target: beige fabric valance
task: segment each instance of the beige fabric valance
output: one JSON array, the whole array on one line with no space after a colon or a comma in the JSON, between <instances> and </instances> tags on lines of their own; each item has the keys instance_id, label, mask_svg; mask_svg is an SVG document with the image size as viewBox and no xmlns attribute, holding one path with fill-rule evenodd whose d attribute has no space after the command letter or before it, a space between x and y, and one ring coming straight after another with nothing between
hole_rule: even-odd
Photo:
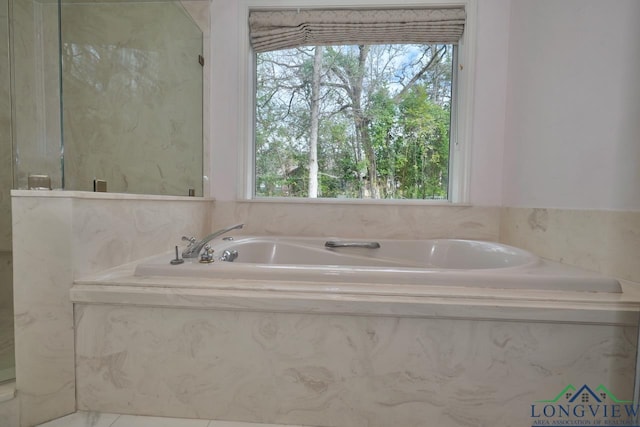
<instances>
[{"instance_id":1,"label":"beige fabric valance","mask_svg":"<svg viewBox=\"0 0 640 427\"><path fill-rule=\"evenodd\" d=\"M452 8L355 10L351 9L319 10L292 10L250 11L249 23L251 42L255 51L260 52L304 46L325 45L378 44L411 43L421 44L434 43L456 44L463 34L466 15L463 7Z\"/></svg>"}]
</instances>

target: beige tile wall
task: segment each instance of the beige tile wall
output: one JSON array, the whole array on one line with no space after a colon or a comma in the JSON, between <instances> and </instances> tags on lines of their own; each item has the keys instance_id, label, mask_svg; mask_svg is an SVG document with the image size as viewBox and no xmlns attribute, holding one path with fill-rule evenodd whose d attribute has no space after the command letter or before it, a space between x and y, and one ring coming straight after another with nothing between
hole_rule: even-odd
<instances>
[{"instance_id":1,"label":"beige tile wall","mask_svg":"<svg viewBox=\"0 0 640 427\"><path fill-rule=\"evenodd\" d=\"M551 399L570 383L605 385L623 400L632 397L637 328L603 325L331 315L180 309L170 308L80 304L76 308L78 406L84 410L269 423L345 427L432 426L453 427L484 426L520 426L531 417L531 404L540 399Z\"/></svg>"},{"instance_id":2,"label":"beige tile wall","mask_svg":"<svg viewBox=\"0 0 640 427\"><path fill-rule=\"evenodd\" d=\"M100 195L92 193L13 191L13 225L14 247L16 343L16 376L20 399L21 426L30 426L76 411L75 384L73 310L69 297L69 291L75 278L169 249L185 234L201 234L209 228L209 207L211 202L200 198L164 198Z\"/></svg>"},{"instance_id":3,"label":"beige tile wall","mask_svg":"<svg viewBox=\"0 0 640 427\"><path fill-rule=\"evenodd\" d=\"M241 222L246 224L241 234L274 235L324 236L363 238L371 237L408 239L439 238L459 238L498 241L529 250L542 257L631 281L640 282L640 212L523 208L470 206L374 204L287 201L273 202L240 201L236 202L217 201L214 206L213 223L215 229Z\"/></svg>"},{"instance_id":4,"label":"beige tile wall","mask_svg":"<svg viewBox=\"0 0 640 427\"><path fill-rule=\"evenodd\" d=\"M634 213L578 212L501 208L493 207L361 205L322 203L211 202L203 199L156 198L147 196L99 195L89 193L16 191L13 198L14 206L15 269L19 278L16 282L18 389L23 391L22 412L24 426L59 416L75 409L75 388L73 312L68 293L74 278L170 249L183 234L202 235L210 230L237 222L246 222L245 233L364 237L428 238L451 237L497 240L502 236L502 241L529 249L543 256L633 279L637 247L638 214ZM87 364L81 369L100 369L101 364ZM81 320L76 312L76 322Z\"/></svg>"},{"instance_id":5,"label":"beige tile wall","mask_svg":"<svg viewBox=\"0 0 640 427\"><path fill-rule=\"evenodd\" d=\"M410 239L441 238L460 238L497 241L499 236L500 207L485 207L409 204L315 202L227 202L217 201L214 206L213 217L214 229L241 222L245 223L243 234L269 235L318 236L328 236L362 238L387 238Z\"/></svg>"},{"instance_id":6,"label":"beige tile wall","mask_svg":"<svg viewBox=\"0 0 640 427\"><path fill-rule=\"evenodd\" d=\"M607 211L585 210L521 208L512 208L506 207L501 210L500 240L505 243L527 249L543 257L631 281L640 282L640 212L630 211Z\"/></svg>"}]
</instances>

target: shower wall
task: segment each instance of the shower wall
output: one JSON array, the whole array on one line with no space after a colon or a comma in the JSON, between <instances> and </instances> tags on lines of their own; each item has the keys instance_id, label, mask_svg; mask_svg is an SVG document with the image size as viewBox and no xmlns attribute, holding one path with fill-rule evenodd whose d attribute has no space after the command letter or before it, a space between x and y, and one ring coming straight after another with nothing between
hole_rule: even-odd
<instances>
[{"instance_id":1,"label":"shower wall","mask_svg":"<svg viewBox=\"0 0 640 427\"><path fill-rule=\"evenodd\" d=\"M209 24L208 1L187 1L184 6L190 12L171 2L162 2L163 8L172 12L161 19L160 15L148 16L148 9L136 15L140 20L130 26L139 30L137 35L147 34L154 23L153 38L173 38L165 34L171 17L185 30L177 38L190 43L189 48L179 42L172 44L176 55L170 57L164 52L150 52L148 58L155 57L156 61L138 63L130 61L146 48L141 37L132 37L122 54L113 56L124 68L116 69L117 61L95 69L87 69L90 78L102 79L113 88L119 88L120 93L98 97L98 108L105 104L115 112L124 112L129 122L120 122L120 129L136 128L139 132L134 140L116 136L115 140L95 144L103 129L119 124L101 120L100 116L91 116L90 107L70 109L69 136L77 138L69 142L66 152L69 156L65 171L70 177L87 176L90 186L93 176L109 180L109 191L164 193L186 194L188 188L195 188L198 195L202 194L202 105L203 99L202 68L192 50L192 44L202 53L203 41L208 51L208 32ZM0 0L0 382L14 376L12 228L10 190L14 188L26 189L28 174L46 174L50 176L52 189L63 188L63 161L60 83L60 51L57 1ZM106 55L122 33L121 22L134 17L120 10L108 16L100 15L97 22L88 20L85 15L75 16L77 27L75 39L78 44L97 28L112 28L116 35L111 39L99 32L98 48L89 53ZM137 103L121 101L132 87L117 85L130 76L127 71L144 71L174 78L174 83L151 88L153 93ZM90 152L113 162L106 172L127 166L139 171L139 175L126 176L135 185L117 187L118 180L96 170L86 173ZM159 126L143 126L145 110L167 109L169 118ZM198 74L198 85L183 86L181 66L188 66ZM196 110L174 103L172 96L179 93L192 100ZM140 90L147 89L142 72L128 82ZM176 169L178 173L189 173L193 181L179 181L172 174ZM121 145L120 157L112 156L105 152L117 143ZM186 139L197 142L197 147L192 150L186 147ZM164 180L147 187L143 187L159 175ZM148 70L131 70L136 65L152 65ZM167 145L178 146L178 153L168 153ZM137 7L142 4L154 8L159 7L156 3L140 2ZM163 156L168 168L154 160ZM184 160L188 155L195 163L187 165ZM75 7L66 10L72 15L80 10ZM160 63L177 66L153 68ZM88 124L80 126L80 119L86 119ZM154 147L149 141L162 142ZM83 183L80 189L92 189ZM76 153L69 154L75 143ZM208 148L204 153L207 164ZM208 96L204 101L208 109ZM122 9L125 3L117 3Z\"/></svg>"},{"instance_id":2,"label":"shower wall","mask_svg":"<svg viewBox=\"0 0 640 427\"><path fill-rule=\"evenodd\" d=\"M57 3L53 2L10 0L0 0L0 16L3 45L0 49L0 165L0 381L15 377L13 293L12 262L12 229L10 189L16 186L27 189L27 178L29 174L46 174L50 176L52 188L62 187L60 115L59 68Z\"/></svg>"},{"instance_id":3,"label":"shower wall","mask_svg":"<svg viewBox=\"0 0 640 427\"><path fill-rule=\"evenodd\" d=\"M0 307L5 305L4 281L4 262L1 262L3 254L11 251L11 210L10 191L13 182L12 171L11 110L10 81L9 55L8 32L8 0L0 0L0 284Z\"/></svg>"},{"instance_id":4,"label":"shower wall","mask_svg":"<svg viewBox=\"0 0 640 427\"><path fill-rule=\"evenodd\" d=\"M8 0L0 0L0 382L12 378L15 372L14 363L13 308L12 262L11 241L11 207L10 192L13 183L12 168L11 112L9 50L8 37L9 33L8 6Z\"/></svg>"},{"instance_id":5,"label":"shower wall","mask_svg":"<svg viewBox=\"0 0 640 427\"><path fill-rule=\"evenodd\" d=\"M188 195L188 190L194 188L196 195L202 195L202 130L203 68L199 61L203 46L203 32L183 7L177 2L83 3L70 2L62 4L62 68L64 164L65 189L92 191L94 178L107 180L109 192L152 194Z\"/></svg>"},{"instance_id":6,"label":"shower wall","mask_svg":"<svg viewBox=\"0 0 640 427\"><path fill-rule=\"evenodd\" d=\"M29 174L46 174L50 176L53 189L62 187L61 153L58 30L58 8L56 2L20 1L12 0L12 36L13 102L14 106L13 127L13 134L15 157L14 171L17 188L27 188L27 178Z\"/></svg>"},{"instance_id":7,"label":"shower wall","mask_svg":"<svg viewBox=\"0 0 640 427\"><path fill-rule=\"evenodd\" d=\"M28 174L48 174L53 189L93 190L93 178L107 179L109 192L186 195L192 187L198 196L203 194L203 68L197 59L208 39L208 3L203 1L185 2L184 8L177 2L132 2L128 3L72 2L62 4L63 72L62 98L60 94L60 53L57 2L1 0L12 4L12 55L14 110L13 124L14 168L0 171L12 177L15 188L26 189ZM64 128L61 124L61 102L64 113ZM156 114L163 114L162 119L151 120ZM12 156L3 156L8 162Z\"/></svg>"}]
</instances>

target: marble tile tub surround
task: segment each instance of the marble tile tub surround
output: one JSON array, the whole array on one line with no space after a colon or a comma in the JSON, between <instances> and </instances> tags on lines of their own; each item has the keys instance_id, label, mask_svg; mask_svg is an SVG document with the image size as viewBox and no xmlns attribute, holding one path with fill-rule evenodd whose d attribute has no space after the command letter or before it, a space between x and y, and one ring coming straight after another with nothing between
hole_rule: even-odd
<instances>
[{"instance_id":1,"label":"marble tile tub surround","mask_svg":"<svg viewBox=\"0 0 640 427\"><path fill-rule=\"evenodd\" d=\"M623 279L640 283L640 263L636 262L640 250L640 211L621 211L521 208L486 206L442 205L339 202L327 201L261 201L215 201L212 222L215 229L241 222L245 222L245 229L233 233L262 235L332 236L358 238L387 238L410 239L435 238L458 238L497 241L529 250L542 257Z\"/></svg>"},{"instance_id":2,"label":"marble tile tub surround","mask_svg":"<svg viewBox=\"0 0 640 427\"><path fill-rule=\"evenodd\" d=\"M69 297L69 291L75 278L144 257L149 254L170 250L182 234L203 232L209 229L209 200L198 198L155 196L144 196L72 192L12 190L14 251L16 342L16 367L17 385L20 395L20 417L22 426L31 426L75 411L75 385L73 307Z\"/></svg>"},{"instance_id":3,"label":"marble tile tub surround","mask_svg":"<svg viewBox=\"0 0 640 427\"><path fill-rule=\"evenodd\" d=\"M77 304L76 308L78 409L83 410L236 421L351 427L366 426L414 426L437 425L447 427L476 425L515 426L529 419L531 402L557 395L568 383L605 384L619 396L632 396L637 328L617 326L409 318L249 312Z\"/></svg>"},{"instance_id":4,"label":"marble tile tub surround","mask_svg":"<svg viewBox=\"0 0 640 427\"><path fill-rule=\"evenodd\" d=\"M506 207L501 209L500 236L501 242L529 250L542 257L620 278L640 283L640 265L638 258L640 251L640 211L617 211Z\"/></svg>"},{"instance_id":5,"label":"marble tile tub surround","mask_svg":"<svg viewBox=\"0 0 640 427\"><path fill-rule=\"evenodd\" d=\"M341 235L353 237L376 235L403 238L426 237L457 237L499 240L501 208L495 207L436 206L396 206L383 204L367 206L295 203L229 202L212 204L209 200L151 196L99 195L91 193L14 191L14 235L19 253L15 270L21 277L15 288L22 289L16 297L18 309L17 325L20 337L17 342L19 387L22 391L22 422L25 427L63 415L75 409L73 319L69 291L74 280L111 267L170 249L182 234L203 234L218 227L241 221L247 222L247 232L308 235Z\"/></svg>"},{"instance_id":6,"label":"marble tile tub surround","mask_svg":"<svg viewBox=\"0 0 640 427\"><path fill-rule=\"evenodd\" d=\"M459 238L498 241L500 224L500 207L445 205L427 205L419 203L370 203L359 201L344 202L299 200L285 201L253 200L255 201L215 201L213 209L213 227L217 229L236 223L245 223L244 229L236 233L259 235L328 236L355 238L386 238L409 239L436 238Z\"/></svg>"}]
</instances>

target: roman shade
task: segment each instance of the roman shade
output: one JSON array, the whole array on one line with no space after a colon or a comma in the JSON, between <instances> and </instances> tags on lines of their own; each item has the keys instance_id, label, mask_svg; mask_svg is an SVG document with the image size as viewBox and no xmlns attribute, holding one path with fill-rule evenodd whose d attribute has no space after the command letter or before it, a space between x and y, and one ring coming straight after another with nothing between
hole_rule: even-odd
<instances>
[{"instance_id":1,"label":"roman shade","mask_svg":"<svg viewBox=\"0 0 640 427\"><path fill-rule=\"evenodd\" d=\"M250 39L255 52L264 52L301 46L331 45L382 44L457 44L463 33L466 15L463 7L449 8L399 9L358 9L288 10L250 11L249 18Z\"/></svg>"}]
</instances>

